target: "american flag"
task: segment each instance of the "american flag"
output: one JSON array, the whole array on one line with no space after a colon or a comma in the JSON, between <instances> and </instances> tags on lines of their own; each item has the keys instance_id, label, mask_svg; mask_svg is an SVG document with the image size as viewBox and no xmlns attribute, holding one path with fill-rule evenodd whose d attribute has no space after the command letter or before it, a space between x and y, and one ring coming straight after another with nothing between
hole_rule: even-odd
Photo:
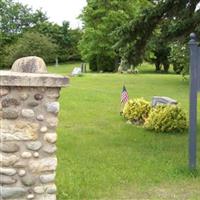
<instances>
[{"instance_id":1,"label":"american flag","mask_svg":"<svg viewBox=\"0 0 200 200\"><path fill-rule=\"evenodd\" d=\"M128 100L128 93L125 86L124 85L122 90L121 97L121 103L126 103Z\"/></svg>"}]
</instances>

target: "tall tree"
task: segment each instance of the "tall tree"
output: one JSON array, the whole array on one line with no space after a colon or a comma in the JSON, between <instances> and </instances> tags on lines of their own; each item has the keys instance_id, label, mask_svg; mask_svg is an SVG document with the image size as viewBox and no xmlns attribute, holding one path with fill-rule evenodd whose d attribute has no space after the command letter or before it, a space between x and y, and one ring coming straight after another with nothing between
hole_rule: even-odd
<instances>
[{"instance_id":1,"label":"tall tree","mask_svg":"<svg viewBox=\"0 0 200 200\"><path fill-rule=\"evenodd\" d=\"M158 0L156 1L148 1L152 3L152 7L149 7L142 10L141 14L124 25L117 31L117 34L120 39L116 45L117 49L121 49L124 54L129 62L135 66L142 62L144 57L146 45L153 35L154 32L159 26L160 30L160 39L166 43L176 38L180 38L185 39L191 31L199 30L200 20L200 11L195 11L197 6L200 1L198 0Z\"/></svg>"},{"instance_id":2,"label":"tall tree","mask_svg":"<svg viewBox=\"0 0 200 200\"><path fill-rule=\"evenodd\" d=\"M12 39L17 35L21 33L29 28L34 26L47 20L46 16L42 11L38 10L34 11L26 5L23 5L19 3L13 2L13 0L3 0L1 1L0 2L0 29L1 35L8 38L8 40Z\"/></svg>"},{"instance_id":3,"label":"tall tree","mask_svg":"<svg viewBox=\"0 0 200 200\"><path fill-rule=\"evenodd\" d=\"M26 39L30 39L30 36L34 36L34 34L30 34L30 32L38 33L42 34L41 39L37 34L37 40L32 40L38 42L39 40L43 41L46 46L53 46L46 42L45 38L49 39L51 43L55 43L58 48L56 48L59 61L64 62L71 59L80 59L80 54L78 50L78 42L81 36L81 30L71 30L69 26L69 22L64 21L62 25L55 24L48 21L48 19L44 13L40 10L33 11L29 6L18 3L13 0L0 0L0 67L8 67L8 62L3 62L7 60L13 60L7 57L7 52L5 51L13 48ZM51 59L47 59L45 58L47 62L52 62L53 58L55 61L55 56ZM39 50L43 47L38 46ZM29 37L25 34L28 32ZM9 56L12 55L10 51ZM36 52L35 50L31 52ZM44 56L41 52L40 54Z\"/></svg>"},{"instance_id":4,"label":"tall tree","mask_svg":"<svg viewBox=\"0 0 200 200\"><path fill-rule=\"evenodd\" d=\"M55 60L57 54L57 50L58 46L56 44L52 43L51 38L47 38L49 37L43 35L36 32L26 32L14 43L10 45L6 46L5 50L6 54L4 56L3 60L6 65L7 66L11 66L16 59L27 56L38 56L42 58L43 58L46 63L53 63Z\"/></svg>"},{"instance_id":5,"label":"tall tree","mask_svg":"<svg viewBox=\"0 0 200 200\"><path fill-rule=\"evenodd\" d=\"M113 45L120 39L112 34L115 29L121 26L135 17L141 8L148 5L146 0L123 0L125 1L117 0L105 0L101 1L97 0L88 0L87 6L85 7L81 16L84 25L83 32L83 36L79 46L80 51L82 56L84 60L90 63L90 68L95 71L111 71L115 70L116 66L118 65L119 59L119 52L113 49Z\"/></svg>"},{"instance_id":6,"label":"tall tree","mask_svg":"<svg viewBox=\"0 0 200 200\"><path fill-rule=\"evenodd\" d=\"M65 62L68 60L80 60L80 54L78 50L78 43L81 38L82 31L79 29L72 30L69 26L69 22L65 21L64 21L62 25L60 25L46 21L48 22L41 23L36 26L31 30L36 31L52 39L52 41L58 45L59 46L58 51L58 56L59 62Z\"/></svg>"},{"instance_id":7,"label":"tall tree","mask_svg":"<svg viewBox=\"0 0 200 200\"><path fill-rule=\"evenodd\" d=\"M42 23L47 20L47 18L45 14L39 10L34 11L30 8L27 6L17 3L12 0L1 0L0 3L0 67L4 66L3 59L5 53L4 50L6 46L11 44L17 40L22 34L22 33L26 31L37 24Z\"/></svg>"}]
</instances>

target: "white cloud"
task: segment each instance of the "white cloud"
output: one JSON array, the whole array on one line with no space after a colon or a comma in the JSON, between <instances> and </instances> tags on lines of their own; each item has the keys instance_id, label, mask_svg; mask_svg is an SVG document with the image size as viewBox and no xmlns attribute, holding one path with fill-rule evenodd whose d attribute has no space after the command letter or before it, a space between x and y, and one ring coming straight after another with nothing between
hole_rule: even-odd
<instances>
[{"instance_id":1,"label":"white cloud","mask_svg":"<svg viewBox=\"0 0 200 200\"><path fill-rule=\"evenodd\" d=\"M30 6L34 9L38 9L40 8L45 12L47 13L47 17L48 15L50 21L60 24L65 20L70 22L70 26L73 28L77 28L77 27L81 26L81 24L80 20L76 19L81 13L82 10L85 5L86 7L86 0L16 0L14 1L29 5Z\"/></svg>"}]
</instances>

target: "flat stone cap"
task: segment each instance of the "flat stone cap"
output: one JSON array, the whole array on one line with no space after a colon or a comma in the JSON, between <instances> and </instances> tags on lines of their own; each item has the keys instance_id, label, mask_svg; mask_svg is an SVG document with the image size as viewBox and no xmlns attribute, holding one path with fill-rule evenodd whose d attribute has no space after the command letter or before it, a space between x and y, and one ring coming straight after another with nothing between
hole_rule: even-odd
<instances>
[{"instance_id":1,"label":"flat stone cap","mask_svg":"<svg viewBox=\"0 0 200 200\"><path fill-rule=\"evenodd\" d=\"M11 71L17 72L32 73L47 73L47 70L46 65L43 59L39 57L34 56L30 56L28 57L24 57L19 59L14 62L12 66Z\"/></svg>"},{"instance_id":2,"label":"flat stone cap","mask_svg":"<svg viewBox=\"0 0 200 200\"><path fill-rule=\"evenodd\" d=\"M69 81L69 78L64 76L56 75L52 74L48 74L22 73L9 71L5 71L1 70L0 73L0 86L18 86L37 87L63 87L67 85Z\"/></svg>"},{"instance_id":3,"label":"flat stone cap","mask_svg":"<svg viewBox=\"0 0 200 200\"><path fill-rule=\"evenodd\" d=\"M69 78L63 76L51 74L47 73L47 70L46 65L42 58L41 58L34 56L30 56L32 57L27 57L21 58L15 61L12 67L11 71L0 71L0 86L17 86L38 87L61 87L66 86L69 81Z\"/></svg>"}]
</instances>

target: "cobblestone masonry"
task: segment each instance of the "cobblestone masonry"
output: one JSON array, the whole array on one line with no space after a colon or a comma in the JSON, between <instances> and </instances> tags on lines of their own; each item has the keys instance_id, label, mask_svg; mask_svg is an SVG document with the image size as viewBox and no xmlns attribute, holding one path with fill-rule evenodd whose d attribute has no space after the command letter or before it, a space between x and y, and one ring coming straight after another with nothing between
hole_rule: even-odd
<instances>
[{"instance_id":1,"label":"cobblestone masonry","mask_svg":"<svg viewBox=\"0 0 200 200\"><path fill-rule=\"evenodd\" d=\"M56 200L55 172L57 164L56 153L56 138L57 140L56 128L58 121L59 104L58 101L60 89L63 86L67 84L68 80L66 77L58 76L46 73L46 69L43 65L44 73L38 73L37 70L41 68L37 57L29 57L27 58L22 58L22 62L17 61L18 65L13 67L16 70L6 71L0 71L0 199L2 200L6 199L19 200L31 199L40 200ZM33 68L29 67L30 71L25 72L22 70L27 68L22 65L27 59L32 64ZM33 67L36 71L34 74Z\"/></svg>"}]
</instances>

